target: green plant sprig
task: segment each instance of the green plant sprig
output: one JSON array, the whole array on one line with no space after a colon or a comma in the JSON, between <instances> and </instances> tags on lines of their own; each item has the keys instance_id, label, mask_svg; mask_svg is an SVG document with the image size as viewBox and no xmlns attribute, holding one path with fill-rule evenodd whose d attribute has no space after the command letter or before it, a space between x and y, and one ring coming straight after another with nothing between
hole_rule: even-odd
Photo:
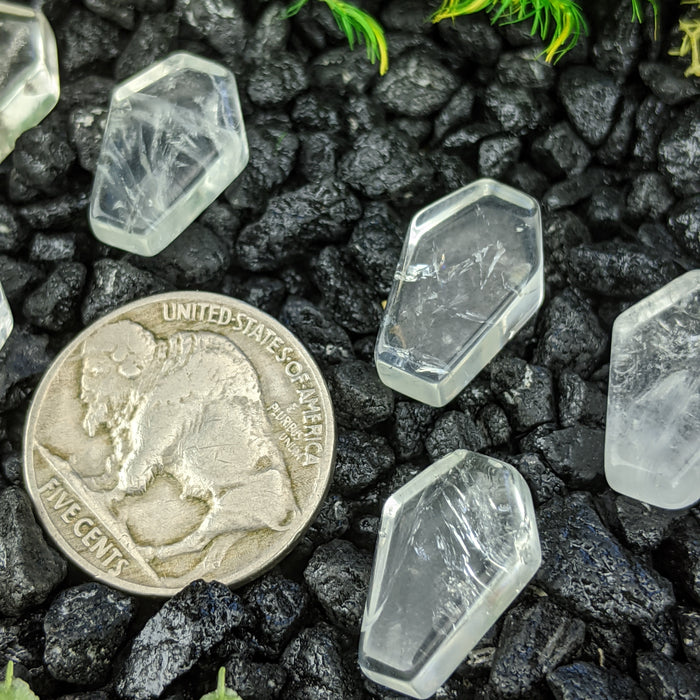
<instances>
[{"instance_id":1,"label":"green plant sprig","mask_svg":"<svg viewBox=\"0 0 700 700\"><path fill-rule=\"evenodd\" d=\"M546 62L555 62L576 44L581 34L588 31L581 9L574 0L443 0L442 6L432 15L432 21L436 22L483 11L490 13L492 23L507 24L532 19L532 35L539 34L542 39L550 41L543 51Z\"/></svg>"},{"instance_id":2,"label":"green plant sprig","mask_svg":"<svg viewBox=\"0 0 700 700\"><path fill-rule=\"evenodd\" d=\"M632 0L632 7L633 19L641 23L643 22L643 14L641 0ZM658 37L659 23L659 15L660 9L659 4L659 0L648 0L652 6L654 14L654 20L655 24L654 29L654 37Z\"/></svg>"},{"instance_id":3,"label":"green plant sprig","mask_svg":"<svg viewBox=\"0 0 700 700\"><path fill-rule=\"evenodd\" d=\"M388 69L388 50L383 30L379 23L370 15L354 5L342 0L321 0L327 4L336 22L347 37L352 50L358 42L366 44L368 59L374 64L378 59L380 75L385 74ZM309 0L296 0L285 10L285 16L289 18L297 14Z\"/></svg>"}]
</instances>

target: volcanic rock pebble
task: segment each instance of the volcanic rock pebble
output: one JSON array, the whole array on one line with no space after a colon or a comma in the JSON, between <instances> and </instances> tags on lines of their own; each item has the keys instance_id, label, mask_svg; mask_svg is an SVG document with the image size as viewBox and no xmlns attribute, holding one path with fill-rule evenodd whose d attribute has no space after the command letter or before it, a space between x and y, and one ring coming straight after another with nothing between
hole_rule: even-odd
<instances>
[{"instance_id":1,"label":"volcanic rock pebble","mask_svg":"<svg viewBox=\"0 0 700 700\"><path fill-rule=\"evenodd\" d=\"M691 700L700 696L700 670L690 665L681 664L673 661L663 654L653 653L642 653L637 656L637 669L641 685L646 691L650 698L657 700Z\"/></svg>"},{"instance_id":2,"label":"volcanic rock pebble","mask_svg":"<svg viewBox=\"0 0 700 700\"><path fill-rule=\"evenodd\" d=\"M499 695L506 698L531 697L538 686L549 672L572 659L583 644L586 625L579 619L568 614L551 600L544 598L531 605L524 604L514 608L505 616L490 673L490 685L496 688Z\"/></svg>"},{"instance_id":3,"label":"volcanic rock pebble","mask_svg":"<svg viewBox=\"0 0 700 700\"><path fill-rule=\"evenodd\" d=\"M341 430L338 435L336 449L336 459L333 478L333 489L344 495L351 495L359 493L373 484L393 468L395 460L393 451L385 437L356 430L352 431Z\"/></svg>"},{"instance_id":4,"label":"volcanic rock pebble","mask_svg":"<svg viewBox=\"0 0 700 700\"><path fill-rule=\"evenodd\" d=\"M469 415L460 411L447 411L436 419L433 429L425 439L425 449L433 462L458 449L466 449L477 452L481 451L487 444L486 438Z\"/></svg>"},{"instance_id":5,"label":"volcanic rock pebble","mask_svg":"<svg viewBox=\"0 0 700 700\"><path fill-rule=\"evenodd\" d=\"M613 669L605 669L588 662L577 662L566 666L562 666L548 674L547 682L556 700L607 700L613 699L618 700L649 700L645 692L630 678L621 674Z\"/></svg>"},{"instance_id":6,"label":"volcanic rock pebble","mask_svg":"<svg viewBox=\"0 0 700 700\"><path fill-rule=\"evenodd\" d=\"M594 509L589 496L581 493L573 493L568 498L554 497L537 510L537 520L542 550L542 565L535 578L543 588L569 608L585 618L591 618L608 624L629 623L641 626L647 624L676 602L669 582L661 577L646 563L624 549L618 541L605 527ZM617 576L610 576L610 571L615 571Z\"/></svg>"},{"instance_id":7,"label":"volcanic rock pebble","mask_svg":"<svg viewBox=\"0 0 700 700\"><path fill-rule=\"evenodd\" d=\"M241 624L244 614L241 600L221 583L196 580L167 601L155 615L151 617L136 637L123 667L119 672L116 682L116 690L120 698L131 700L148 700L159 697L165 688L177 678L194 666L203 655Z\"/></svg>"},{"instance_id":8,"label":"volcanic rock pebble","mask_svg":"<svg viewBox=\"0 0 700 700\"><path fill-rule=\"evenodd\" d=\"M41 329L52 331L60 331L65 329L76 322L80 314L80 300L87 272L85 266L78 262L65 262L59 264L47 279L26 298L23 307L23 314L33 325Z\"/></svg>"},{"instance_id":9,"label":"volcanic rock pebble","mask_svg":"<svg viewBox=\"0 0 700 700\"><path fill-rule=\"evenodd\" d=\"M127 628L135 612L135 602L133 598L97 583L86 583L63 591L53 600L44 620L46 643L44 654L44 663L54 678L71 683L90 685L105 682L110 674L110 668L114 655L125 641Z\"/></svg>"},{"instance_id":10,"label":"volcanic rock pebble","mask_svg":"<svg viewBox=\"0 0 700 700\"><path fill-rule=\"evenodd\" d=\"M326 376L337 419L340 425L349 428L367 428L382 422L391 416L394 408L394 396L392 391L381 383L374 367L360 360L349 360L330 367L326 372Z\"/></svg>"},{"instance_id":11,"label":"volcanic rock pebble","mask_svg":"<svg viewBox=\"0 0 700 700\"><path fill-rule=\"evenodd\" d=\"M335 540L317 547L304 572L305 581L333 623L350 632L359 633L367 595L372 562L371 557L365 552L356 548L352 543L345 540Z\"/></svg>"},{"instance_id":12,"label":"volcanic rock pebble","mask_svg":"<svg viewBox=\"0 0 700 700\"><path fill-rule=\"evenodd\" d=\"M54 550L47 546L42 532L35 520L29 498L21 488L11 486L0 491L0 559L3 563L0 573L0 613L7 617L15 617L31 607L43 603L51 592L66 575L67 568L65 560Z\"/></svg>"}]
</instances>

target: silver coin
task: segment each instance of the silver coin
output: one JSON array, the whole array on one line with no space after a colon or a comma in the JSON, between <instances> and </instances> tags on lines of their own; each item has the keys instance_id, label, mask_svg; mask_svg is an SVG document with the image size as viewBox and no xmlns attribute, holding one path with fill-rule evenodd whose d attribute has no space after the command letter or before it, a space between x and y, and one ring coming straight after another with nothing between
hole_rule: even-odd
<instances>
[{"instance_id":1,"label":"silver coin","mask_svg":"<svg viewBox=\"0 0 700 700\"><path fill-rule=\"evenodd\" d=\"M102 318L77 336L56 359L36 390L25 428L24 469L26 484L41 522L59 547L72 561L97 579L128 592L151 595L171 595L195 578L215 579L234 586L249 581L284 557L317 515L333 474L335 428L330 396L316 363L290 331L266 314L238 300L210 293L172 292L133 302Z\"/></svg>"}]
</instances>

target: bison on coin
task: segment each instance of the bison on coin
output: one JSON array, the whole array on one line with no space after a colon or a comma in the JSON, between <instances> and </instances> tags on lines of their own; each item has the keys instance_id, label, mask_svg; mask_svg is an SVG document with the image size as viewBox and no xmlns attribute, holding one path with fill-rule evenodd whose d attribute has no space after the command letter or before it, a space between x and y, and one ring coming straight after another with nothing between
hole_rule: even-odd
<instances>
[{"instance_id":1,"label":"bison on coin","mask_svg":"<svg viewBox=\"0 0 700 700\"><path fill-rule=\"evenodd\" d=\"M206 500L209 511L197 529L176 542L151 548L149 554L162 558L201 551L217 537L219 555L246 532L263 528L287 530L298 513L288 472L281 454L275 444L264 408L259 379L252 365L232 341L214 332L178 332L162 340L136 322L124 320L101 327L82 346L81 399L86 408L82 427L93 438L99 430L107 432L112 451L101 476L87 481L92 490L107 493L114 499L145 491L156 475L171 475L180 485L182 498L193 497Z\"/></svg>"}]
</instances>

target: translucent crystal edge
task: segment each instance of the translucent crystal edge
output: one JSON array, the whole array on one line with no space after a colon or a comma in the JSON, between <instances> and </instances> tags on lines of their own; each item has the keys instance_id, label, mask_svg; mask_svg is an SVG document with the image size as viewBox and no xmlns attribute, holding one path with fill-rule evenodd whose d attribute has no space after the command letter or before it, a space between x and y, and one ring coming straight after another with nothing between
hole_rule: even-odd
<instances>
[{"instance_id":1,"label":"translucent crystal edge","mask_svg":"<svg viewBox=\"0 0 700 700\"><path fill-rule=\"evenodd\" d=\"M7 151L0 150L0 164L13 152L16 141L25 131L38 125L57 105L60 95L60 85L57 46L55 35L45 15L40 11L14 4L12 9L28 19L35 18L39 24L42 38L41 55L37 60L33 73L26 82L23 94L16 96L13 102L26 102L32 118L22 123L15 133L6 134L7 142L13 145ZM45 93L44 98L40 103L34 103L38 93L36 83L44 80L49 91ZM41 64L41 58L44 58L46 71L37 71L37 67ZM29 90L25 89L30 86Z\"/></svg>"},{"instance_id":2,"label":"translucent crystal edge","mask_svg":"<svg viewBox=\"0 0 700 700\"><path fill-rule=\"evenodd\" d=\"M2 348L9 337L14 327L14 320L11 308L3 290L2 284L0 284L0 348ZM6 313L2 314L4 310Z\"/></svg>"},{"instance_id":3,"label":"translucent crystal edge","mask_svg":"<svg viewBox=\"0 0 700 700\"><path fill-rule=\"evenodd\" d=\"M434 381L419 378L414 374L385 361L381 358L383 353L393 351L385 340L388 330L387 316L383 319L375 348L374 358L378 374L382 382L389 387L409 397L435 407L442 407L454 399L528 322L540 307L544 299L544 272L541 264L527 282L521 295L510 304L499 318L498 322L492 324L467 347L461 357L442 380ZM507 328L507 341L503 344L499 343L504 333ZM391 297L387 305L391 303Z\"/></svg>"},{"instance_id":4,"label":"translucent crystal edge","mask_svg":"<svg viewBox=\"0 0 700 700\"><path fill-rule=\"evenodd\" d=\"M456 450L437 461L427 470L419 474L389 497L383 508L380 528L360 636L358 660L361 669L368 678L395 691L421 699L430 697L452 674L466 656L519 595L541 566L541 549L531 493L523 477L513 466L494 458L467 450ZM522 569L521 585L508 596L499 595L497 605L481 610L481 616L485 621L479 626L484 630L477 636L467 628L466 620L451 634L436 652L446 657L441 663L442 673L436 673L434 668L428 664L412 678L401 680L380 670L392 671L386 665L367 655L364 651L364 639L372 623L369 613L375 608L379 592L374 585L377 572L384 571L389 550L387 546L379 546L380 541L387 538L389 521L395 519L401 508L400 500L407 500L473 454L484 457L498 464L509 471L518 485L525 512L529 514L528 527L530 531L528 565ZM506 574L495 579L496 583L504 578ZM483 596L492 595L492 591L486 591Z\"/></svg>"},{"instance_id":5,"label":"translucent crystal edge","mask_svg":"<svg viewBox=\"0 0 700 700\"><path fill-rule=\"evenodd\" d=\"M668 510L680 510L694 505L700 498L700 483L697 492L679 494L680 501L663 498L668 494L653 489L644 492L644 498L640 498L640 491L630 488L630 480L618 473L621 466L626 470L628 475L637 471L637 466L630 462L614 461L612 456L613 446L613 430L606 430L604 456L605 475L609 486L615 491L621 494L650 505ZM650 312L662 303L667 307L675 304L688 293L688 285L700 287L700 270L692 270L678 277L660 289L641 300L623 312L615 319L612 330L611 349L619 342L620 336L629 332L643 319L651 316ZM607 415L614 417L617 394L616 386L612 384L609 389L607 401Z\"/></svg>"}]
</instances>

